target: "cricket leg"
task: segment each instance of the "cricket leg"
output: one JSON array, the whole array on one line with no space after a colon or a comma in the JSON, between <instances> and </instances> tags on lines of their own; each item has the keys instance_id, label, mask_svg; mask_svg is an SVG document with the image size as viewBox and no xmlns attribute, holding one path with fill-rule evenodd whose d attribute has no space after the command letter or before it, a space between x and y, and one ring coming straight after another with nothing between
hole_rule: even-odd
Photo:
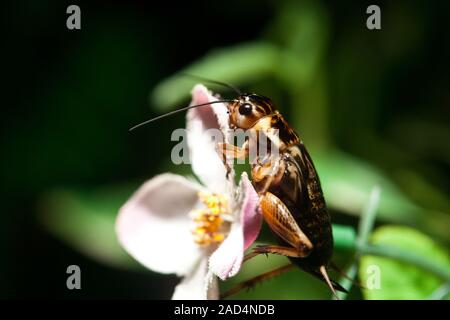
<instances>
[{"instance_id":1,"label":"cricket leg","mask_svg":"<svg viewBox=\"0 0 450 320\"><path fill-rule=\"evenodd\" d=\"M265 195L260 198L260 203L263 216L272 231L298 251L300 257L307 257L313 248L313 245L307 236L303 232L284 203L276 196L270 192L266 192Z\"/></svg>"},{"instance_id":2,"label":"cricket leg","mask_svg":"<svg viewBox=\"0 0 450 320\"><path fill-rule=\"evenodd\" d=\"M221 294L220 298L223 299L235 294L243 290L244 289L248 289L252 287L258 283L269 279L284 273L291 270L294 266L292 263L288 263L290 264L284 265L273 270L267 272L245 281L241 283L227 291L223 294Z\"/></svg>"},{"instance_id":3,"label":"cricket leg","mask_svg":"<svg viewBox=\"0 0 450 320\"><path fill-rule=\"evenodd\" d=\"M258 255L263 254L275 254L285 256L287 257L298 258L304 257L304 254L297 249L292 247L283 246L277 245L258 245L249 253L244 257L244 262Z\"/></svg>"},{"instance_id":4,"label":"cricket leg","mask_svg":"<svg viewBox=\"0 0 450 320\"><path fill-rule=\"evenodd\" d=\"M228 162L228 158L237 159L243 159L247 157L249 153L248 145L248 141L245 141L242 147L235 146L231 144L219 142L216 146L216 150L219 155L221 158L226 168L227 172L227 178L231 170L231 168Z\"/></svg>"},{"instance_id":5,"label":"cricket leg","mask_svg":"<svg viewBox=\"0 0 450 320\"><path fill-rule=\"evenodd\" d=\"M266 193L269 188L279 175L284 172L284 167L282 163L278 160L268 159L263 163L259 163L253 167L252 172L252 176L255 183L259 183L265 180L262 188L258 188L258 194L262 195Z\"/></svg>"},{"instance_id":6,"label":"cricket leg","mask_svg":"<svg viewBox=\"0 0 450 320\"><path fill-rule=\"evenodd\" d=\"M260 204L263 215L271 230L277 234L281 238L288 243L292 247L284 246L270 245L258 246L250 253L244 257L244 262L260 254L274 254L283 255L288 257L301 258L308 256L313 249L313 245L307 236L302 231L286 206L281 200L270 192L266 192L265 195L260 197Z\"/></svg>"}]
</instances>

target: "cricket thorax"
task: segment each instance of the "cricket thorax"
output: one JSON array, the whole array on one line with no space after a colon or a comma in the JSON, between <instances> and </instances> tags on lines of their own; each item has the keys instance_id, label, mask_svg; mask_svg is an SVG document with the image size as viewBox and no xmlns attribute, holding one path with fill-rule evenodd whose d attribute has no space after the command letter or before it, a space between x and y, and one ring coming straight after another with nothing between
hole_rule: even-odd
<instances>
[{"instance_id":1,"label":"cricket thorax","mask_svg":"<svg viewBox=\"0 0 450 320\"><path fill-rule=\"evenodd\" d=\"M284 119L281 114L277 110L272 114L264 117L260 119L255 123L251 129L256 132L261 132L270 140L270 144L273 148L277 148L278 154L285 152L289 148L299 143L300 141L299 137L295 132ZM254 136L260 136L255 134Z\"/></svg>"}]
</instances>

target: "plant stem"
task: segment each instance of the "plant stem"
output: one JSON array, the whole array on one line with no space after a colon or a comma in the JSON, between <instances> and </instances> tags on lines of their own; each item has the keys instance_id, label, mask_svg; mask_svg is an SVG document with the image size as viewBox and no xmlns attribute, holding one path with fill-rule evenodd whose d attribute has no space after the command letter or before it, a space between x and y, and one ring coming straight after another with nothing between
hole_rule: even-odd
<instances>
[{"instance_id":1,"label":"plant stem","mask_svg":"<svg viewBox=\"0 0 450 320\"><path fill-rule=\"evenodd\" d=\"M371 192L369 200L366 207L363 210L358 228L358 233L356 237L352 243L356 244L356 248L365 245L373 228L378 207L379 203L381 190L378 186L374 186ZM346 288L349 292L353 284L352 280L354 281L356 278L359 264L359 260L361 253L357 252L354 262L350 266L346 271L347 276L351 279L343 277L340 281L344 288ZM340 299L346 299L348 294L348 293L339 292L338 295Z\"/></svg>"},{"instance_id":2,"label":"plant stem","mask_svg":"<svg viewBox=\"0 0 450 320\"><path fill-rule=\"evenodd\" d=\"M367 206L364 210L358 227L358 234L356 240L358 246L366 244L368 241L369 236L372 231L375 221L377 210L379 205L380 197L381 190L379 186L374 186L371 192L369 200Z\"/></svg>"},{"instance_id":3,"label":"plant stem","mask_svg":"<svg viewBox=\"0 0 450 320\"><path fill-rule=\"evenodd\" d=\"M430 300L443 300L447 298L448 295L449 297L450 291L450 283L445 283L433 292L427 299Z\"/></svg>"}]
</instances>

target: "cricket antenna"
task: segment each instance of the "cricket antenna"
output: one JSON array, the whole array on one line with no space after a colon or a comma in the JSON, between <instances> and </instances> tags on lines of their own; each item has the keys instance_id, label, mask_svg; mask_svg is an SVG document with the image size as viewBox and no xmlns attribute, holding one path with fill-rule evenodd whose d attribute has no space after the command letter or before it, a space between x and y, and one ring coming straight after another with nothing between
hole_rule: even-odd
<instances>
[{"instance_id":1,"label":"cricket antenna","mask_svg":"<svg viewBox=\"0 0 450 320\"><path fill-rule=\"evenodd\" d=\"M232 90L238 95L242 95L242 92L238 87L228 83L210 79L208 78L190 74L188 73L182 73L179 75L185 76L199 80L208 82L226 87Z\"/></svg>"},{"instance_id":2,"label":"cricket antenna","mask_svg":"<svg viewBox=\"0 0 450 320\"><path fill-rule=\"evenodd\" d=\"M164 114L151 119L145 121L136 125L129 129L129 131L132 131L136 129L149 123L153 122L162 118L164 118L177 113L180 112L194 108L220 103L227 103L235 101L236 100L217 100L219 101L214 101L206 103L190 106L181 108Z\"/></svg>"}]
</instances>

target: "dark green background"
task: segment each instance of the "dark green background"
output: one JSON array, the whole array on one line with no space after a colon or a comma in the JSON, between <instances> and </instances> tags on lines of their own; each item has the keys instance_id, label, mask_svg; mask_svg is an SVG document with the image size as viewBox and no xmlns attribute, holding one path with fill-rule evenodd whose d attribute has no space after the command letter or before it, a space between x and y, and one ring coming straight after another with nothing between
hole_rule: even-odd
<instances>
[{"instance_id":1,"label":"dark green background","mask_svg":"<svg viewBox=\"0 0 450 320\"><path fill-rule=\"evenodd\" d=\"M130 134L128 127L162 112L154 109L148 98L152 88L164 79L215 49L264 38L280 44L290 31L271 26L285 4L281 1L243 1L230 0L155 4L139 1L108 3L74 2L82 8L82 30L69 32L66 27L66 7L73 2L57 1L9 1L2 3L3 85L1 127L2 208L0 219L0 297L11 298L37 297L52 298L170 298L176 277L162 276L143 270L121 268L89 258L46 228L40 217L47 211L46 200L54 190L75 190L90 197L92 190L131 183L134 187L162 170L181 171L168 163L171 147L170 134L173 129L184 126L184 118L182 114ZM383 172L419 206L446 213L450 212L448 204L450 149L449 106L450 102L449 77L448 5L444 2L398 1L382 4L382 31L368 31L365 26L367 3L350 1L322 2L321 7L327 16L327 32L321 65L329 108L325 123L304 122L305 130L284 90L284 84L270 76L259 76L238 85L273 97L298 132L306 134L305 141L313 150L320 149L321 140L315 139L314 128L327 127L327 143L369 162ZM82 270L82 291L67 291L65 269L70 264L78 264ZM334 221L355 226L358 219L335 210ZM326 288L310 279L315 284L326 294ZM449 240L435 237L447 246Z\"/></svg>"}]
</instances>

